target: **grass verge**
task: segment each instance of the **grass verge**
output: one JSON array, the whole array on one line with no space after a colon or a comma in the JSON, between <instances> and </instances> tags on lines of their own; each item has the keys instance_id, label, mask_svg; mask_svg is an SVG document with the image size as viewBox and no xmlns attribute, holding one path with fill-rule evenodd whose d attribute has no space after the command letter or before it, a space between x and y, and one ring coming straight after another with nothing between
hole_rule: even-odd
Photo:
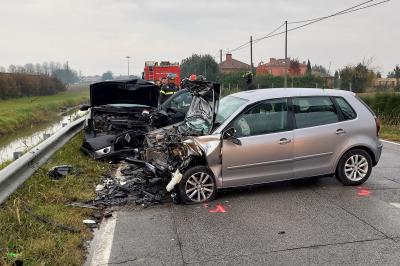
<instances>
[{"instance_id":1,"label":"grass verge","mask_svg":"<svg viewBox=\"0 0 400 266\"><path fill-rule=\"evenodd\" d=\"M379 134L381 138L388 140L400 142L400 125L387 125L383 124Z\"/></svg>"},{"instance_id":2,"label":"grass verge","mask_svg":"<svg viewBox=\"0 0 400 266\"><path fill-rule=\"evenodd\" d=\"M56 115L62 108L74 106L88 101L89 95L89 90L82 90L80 91L68 91L59 93L54 95L31 97L27 97L5 100L0 101L0 136L14 131L20 128L32 125L36 123L52 121Z\"/></svg>"},{"instance_id":3,"label":"grass verge","mask_svg":"<svg viewBox=\"0 0 400 266\"><path fill-rule=\"evenodd\" d=\"M0 170L4 168L9 165L12 161L10 160L6 160L8 161L1 162L0 165Z\"/></svg>"},{"instance_id":4,"label":"grass verge","mask_svg":"<svg viewBox=\"0 0 400 266\"><path fill-rule=\"evenodd\" d=\"M95 212L90 209L67 207L66 203L77 200L82 201L92 199L94 195L94 189L102 174L110 170L110 164L95 161L78 151L82 141L82 132L76 136L60 150L13 194L0 207L0 265L12 265L16 259L22 260L25 265L82 265L85 258L85 242L91 238L91 232L81 221L89 217ZM63 179L58 181L51 180L47 175L47 171L52 167L61 164L71 164L80 174L70 175ZM72 233L38 221L25 211L26 207L31 209L34 214L46 217L58 224L62 224L79 229L81 233Z\"/></svg>"}]
</instances>

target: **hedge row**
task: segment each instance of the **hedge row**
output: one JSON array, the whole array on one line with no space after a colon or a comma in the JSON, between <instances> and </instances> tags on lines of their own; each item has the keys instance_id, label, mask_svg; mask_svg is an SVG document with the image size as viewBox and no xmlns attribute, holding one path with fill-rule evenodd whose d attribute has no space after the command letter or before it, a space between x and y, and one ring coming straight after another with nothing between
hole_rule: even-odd
<instances>
[{"instance_id":1,"label":"hedge row","mask_svg":"<svg viewBox=\"0 0 400 266\"><path fill-rule=\"evenodd\" d=\"M66 89L65 85L56 78L51 76L45 75L37 75L17 73L0 73L0 99L4 99L27 96L49 95L54 94L61 91L65 91Z\"/></svg>"}]
</instances>

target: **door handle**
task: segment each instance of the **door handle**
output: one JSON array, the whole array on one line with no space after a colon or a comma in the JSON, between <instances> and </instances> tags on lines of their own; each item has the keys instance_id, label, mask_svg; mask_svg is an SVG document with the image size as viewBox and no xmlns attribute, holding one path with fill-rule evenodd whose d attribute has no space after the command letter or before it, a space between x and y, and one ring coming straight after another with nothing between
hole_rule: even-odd
<instances>
[{"instance_id":1,"label":"door handle","mask_svg":"<svg viewBox=\"0 0 400 266\"><path fill-rule=\"evenodd\" d=\"M336 132L337 135L345 134L347 132L345 130L341 129L337 129Z\"/></svg>"},{"instance_id":2,"label":"door handle","mask_svg":"<svg viewBox=\"0 0 400 266\"><path fill-rule=\"evenodd\" d=\"M284 144L290 143L292 141L289 139L285 138L281 138L279 142L279 144L283 145Z\"/></svg>"}]
</instances>

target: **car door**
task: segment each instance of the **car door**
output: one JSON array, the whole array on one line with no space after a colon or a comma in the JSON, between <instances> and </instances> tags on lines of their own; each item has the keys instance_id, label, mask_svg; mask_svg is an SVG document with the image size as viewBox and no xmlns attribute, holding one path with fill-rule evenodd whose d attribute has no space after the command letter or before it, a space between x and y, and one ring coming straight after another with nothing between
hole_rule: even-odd
<instances>
[{"instance_id":1,"label":"car door","mask_svg":"<svg viewBox=\"0 0 400 266\"><path fill-rule=\"evenodd\" d=\"M294 173L295 177L302 177L322 175L332 173L332 164L336 151L340 147L342 142L346 140L345 132L341 126L339 113L331 98L327 96L312 96L310 97L297 97L293 98L293 109L295 121L294 140Z\"/></svg>"},{"instance_id":2,"label":"car door","mask_svg":"<svg viewBox=\"0 0 400 266\"><path fill-rule=\"evenodd\" d=\"M292 160L293 152L293 134L289 117L288 108L288 100L285 98L262 101L249 108L233 119L227 128L234 127L235 133L236 141L228 140L223 140L222 147L222 175L224 187L229 187L261 183L293 178L293 164ZM240 144L235 143L238 139Z\"/></svg>"}]
</instances>

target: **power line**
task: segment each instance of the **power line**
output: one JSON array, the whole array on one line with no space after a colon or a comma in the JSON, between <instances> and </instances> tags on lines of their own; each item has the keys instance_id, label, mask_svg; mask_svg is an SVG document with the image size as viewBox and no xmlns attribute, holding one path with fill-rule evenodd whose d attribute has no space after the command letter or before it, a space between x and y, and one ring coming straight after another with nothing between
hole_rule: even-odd
<instances>
[{"instance_id":1,"label":"power line","mask_svg":"<svg viewBox=\"0 0 400 266\"><path fill-rule=\"evenodd\" d=\"M300 21L288 22L288 24L295 24L309 22L324 19L330 17L334 15L338 15L344 12L351 10L355 8L366 4L370 2L372 2L375 0L371 0L364 2L354 6L338 12L334 13L334 14L322 17L318 17L318 18L304 20Z\"/></svg>"},{"instance_id":2,"label":"power line","mask_svg":"<svg viewBox=\"0 0 400 266\"><path fill-rule=\"evenodd\" d=\"M360 10L375 6L391 1L392 0L386 0L377 3L362 7L355 9L349 8L344 10L333 14L328 16L322 17L313 21L307 23L290 29L288 29L288 32L296 30L307 26L332 17L341 15L354 12ZM265 39L274 37L285 33L285 31L281 31L272 35L266 36L263 38ZM366 1L368 2L364 2L364 4L365 4L371 1ZM349 11L345 11L345 10L347 10ZM361 5L356 5L359 6Z\"/></svg>"},{"instance_id":3,"label":"power line","mask_svg":"<svg viewBox=\"0 0 400 266\"><path fill-rule=\"evenodd\" d=\"M274 33L285 25L285 23L282 24L271 32L266 35L266 36L259 38L256 39L252 42L255 43L265 38Z\"/></svg>"},{"instance_id":4,"label":"power line","mask_svg":"<svg viewBox=\"0 0 400 266\"><path fill-rule=\"evenodd\" d=\"M233 49L228 50L228 52L231 52L239 50L245 48L249 46L250 42L249 41Z\"/></svg>"},{"instance_id":5,"label":"power line","mask_svg":"<svg viewBox=\"0 0 400 266\"><path fill-rule=\"evenodd\" d=\"M289 29L288 28L288 32L296 30L307 26L321 21L329 18L354 12L364 9L383 4L384 3L391 1L392 0L387 0L381 1L377 3L366 5L367 4L376 0L369 0L337 12L330 15L325 16L312 19L309 19L300 21L288 22L288 24L294 24L305 23L305 24ZM265 39L271 38L276 36L281 35L286 33L286 31L282 31L277 33L274 33L286 24L284 23L266 35L257 39L253 40L253 44ZM246 48L250 46L250 42L249 41L233 49L227 51L231 52L239 50Z\"/></svg>"},{"instance_id":6,"label":"power line","mask_svg":"<svg viewBox=\"0 0 400 266\"><path fill-rule=\"evenodd\" d=\"M250 46L250 41L247 42L233 49L227 51L230 52L231 52L239 50L246 48ZM274 33L275 32L285 25L285 23L282 24L267 35L267 36ZM253 44L263 39L264 38L253 39Z\"/></svg>"}]
</instances>

